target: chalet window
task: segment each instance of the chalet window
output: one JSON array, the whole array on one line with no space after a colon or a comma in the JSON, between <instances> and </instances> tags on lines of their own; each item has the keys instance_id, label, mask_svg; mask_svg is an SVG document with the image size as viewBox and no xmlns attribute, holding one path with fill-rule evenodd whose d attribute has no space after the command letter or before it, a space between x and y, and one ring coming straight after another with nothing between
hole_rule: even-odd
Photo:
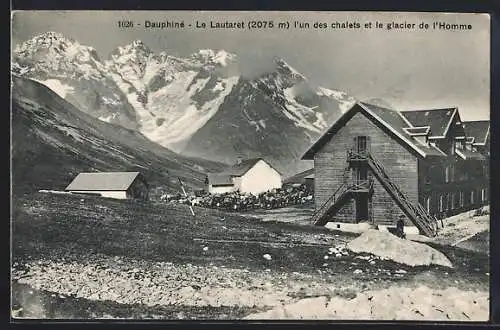
<instances>
[{"instance_id":1,"label":"chalet window","mask_svg":"<svg viewBox=\"0 0 500 330\"><path fill-rule=\"evenodd\" d=\"M471 204L474 204L475 202L475 192L476 191L472 190L470 196L470 200Z\"/></svg>"},{"instance_id":2,"label":"chalet window","mask_svg":"<svg viewBox=\"0 0 500 330\"><path fill-rule=\"evenodd\" d=\"M467 172L466 168L463 163L459 163L457 166L456 171L456 176L460 181L467 180Z\"/></svg>"},{"instance_id":3,"label":"chalet window","mask_svg":"<svg viewBox=\"0 0 500 330\"><path fill-rule=\"evenodd\" d=\"M432 182L432 178L434 170L435 169L433 165L432 165L428 167L427 166L424 176L424 181L426 184L430 184Z\"/></svg>"},{"instance_id":4,"label":"chalet window","mask_svg":"<svg viewBox=\"0 0 500 330\"><path fill-rule=\"evenodd\" d=\"M443 212L444 208L443 210L444 206L444 197L443 195L439 195L439 212Z\"/></svg>"},{"instance_id":5,"label":"chalet window","mask_svg":"<svg viewBox=\"0 0 500 330\"><path fill-rule=\"evenodd\" d=\"M483 163L483 175L484 177L488 177L489 176L488 165L487 163Z\"/></svg>"},{"instance_id":6,"label":"chalet window","mask_svg":"<svg viewBox=\"0 0 500 330\"><path fill-rule=\"evenodd\" d=\"M425 198L425 205L427 213L430 213L430 197L428 196L426 197Z\"/></svg>"},{"instance_id":7,"label":"chalet window","mask_svg":"<svg viewBox=\"0 0 500 330\"><path fill-rule=\"evenodd\" d=\"M445 183L446 183L450 182L450 170L449 166L446 166L445 169Z\"/></svg>"},{"instance_id":8,"label":"chalet window","mask_svg":"<svg viewBox=\"0 0 500 330\"><path fill-rule=\"evenodd\" d=\"M453 208L453 195L452 193L448 193L447 198L447 210L452 210Z\"/></svg>"},{"instance_id":9,"label":"chalet window","mask_svg":"<svg viewBox=\"0 0 500 330\"><path fill-rule=\"evenodd\" d=\"M481 201L484 202L486 201L486 192L484 188L482 189L481 190Z\"/></svg>"},{"instance_id":10,"label":"chalet window","mask_svg":"<svg viewBox=\"0 0 500 330\"><path fill-rule=\"evenodd\" d=\"M354 138L354 143L353 150L358 153L362 153L369 152L370 150L370 137L368 136L358 136Z\"/></svg>"},{"instance_id":11,"label":"chalet window","mask_svg":"<svg viewBox=\"0 0 500 330\"><path fill-rule=\"evenodd\" d=\"M450 164L449 169L449 176L450 182L456 181L455 180L455 168L454 164Z\"/></svg>"},{"instance_id":12,"label":"chalet window","mask_svg":"<svg viewBox=\"0 0 500 330\"><path fill-rule=\"evenodd\" d=\"M464 192L462 191L460 191L459 196L459 204L462 209L464 206Z\"/></svg>"}]
</instances>

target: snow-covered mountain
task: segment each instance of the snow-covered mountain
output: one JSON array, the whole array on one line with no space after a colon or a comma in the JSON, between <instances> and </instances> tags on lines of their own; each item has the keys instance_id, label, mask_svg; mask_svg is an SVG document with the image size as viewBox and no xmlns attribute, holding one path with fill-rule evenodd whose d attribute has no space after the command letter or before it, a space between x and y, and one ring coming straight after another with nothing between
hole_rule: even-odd
<instances>
[{"instance_id":1,"label":"snow-covered mountain","mask_svg":"<svg viewBox=\"0 0 500 330\"><path fill-rule=\"evenodd\" d=\"M238 156L259 156L266 157L285 173L297 171L300 155L337 117L354 103L354 99L340 91L315 86L305 77L282 59L275 59L274 68L256 77L247 78L239 73L239 58L234 54L221 50L202 49L184 58L172 56L164 52L156 53L139 40L114 50L105 61L100 60L95 50L57 33L49 32L32 38L14 49L12 71L43 83L78 108L101 120L138 130L149 139L177 152L231 163Z\"/></svg>"},{"instance_id":2,"label":"snow-covered mountain","mask_svg":"<svg viewBox=\"0 0 500 330\"><path fill-rule=\"evenodd\" d=\"M13 193L33 192L42 189L63 190L80 171L140 171L145 175L151 187L151 197L157 198L159 192L179 192L179 177L186 186L198 189L204 187L205 173L209 171L216 171L225 168L223 164L178 155L149 140L137 131L101 121L80 111L48 88L38 82L13 76L12 85L12 168Z\"/></svg>"},{"instance_id":3,"label":"snow-covered mountain","mask_svg":"<svg viewBox=\"0 0 500 330\"><path fill-rule=\"evenodd\" d=\"M141 132L152 140L177 151L181 150L183 143L212 117L238 80L238 76L228 76L224 69L235 60L236 56L223 51L201 50L185 59L170 56L163 52L155 54L140 41L134 41L132 44L119 48L112 52L109 60L105 62L105 66L113 79L123 92L136 111Z\"/></svg>"},{"instance_id":4,"label":"snow-covered mountain","mask_svg":"<svg viewBox=\"0 0 500 330\"><path fill-rule=\"evenodd\" d=\"M30 78L42 83L81 110L97 118L133 129L138 128L135 110L128 102L122 92L111 78L99 58L94 48L82 45L76 41L54 32L48 32L37 36L17 46L13 52L13 58L12 71L24 77Z\"/></svg>"},{"instance_id":5,"label":"snow-covered mountain","mask_svg":"<svg viewBox=\"0 0 500 330\"><path fill-rule=\"evenodd\" d=\"M230 94L226 97L215 115L191 137L183 152L188 155L197 155L201 157L226 162L232 162L238 157L264 157L286 176L296 173L312 165L300 160L305 150L344 112L351 107L355 100L342 92L321 87L315 87L303 76L282 59L276 59L274 70L253 79L240 78Z\"/></svg>"}]
</instances>

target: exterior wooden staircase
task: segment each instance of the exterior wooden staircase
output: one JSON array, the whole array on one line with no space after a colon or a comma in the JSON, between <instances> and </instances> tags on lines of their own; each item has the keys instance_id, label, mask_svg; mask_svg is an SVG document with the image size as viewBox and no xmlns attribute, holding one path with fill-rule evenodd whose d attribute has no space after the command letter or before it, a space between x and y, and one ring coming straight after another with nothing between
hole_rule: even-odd
<instances>
[{"instance_id":1,"label":"exterior wooden staircase","mask_svg":"<svg viewBox=\"0 0 500 330\"><path fill-rule=\"evenodd\" d=\"M405 214L419 230L424 235L431 237L436 235L437 231L437 222L436 218L428 214L426 210L418 203L414 204L408 199L394 182L390 178L381 164L368 153L366 155L366 159L373 173L379 180L386 190L391 196Z\"/></svg>"},{"instance_id":2,"label":"exterior wooden staircase","mask_svg":"<svg viewBox=\"0 0 500 330\"><path fill-rule=\"evenodd\" d=\"M348 152L348 161L366 162L375 176L376 176L383 186L400 208L419 230L423 234L431 237L436 235L437 229L437 219L429 214L419 203L415 204L410 201L393 181L390 179L382 165L367 152L360 153ZM373 180L367 180L366 182L360 183L342 184L321 207L318 208L311 218L313 224L319 226L324 226L354 193L361 191L371 193L373 192Z\"/></svg>"},{"instance_id":3,"label":"exterior wooden staircase","mask_svg":"<svg viewBox=\"0 0 500 330\"><path fill-rule=\"evenodd\" d=\"M322 226L326 225L329 220L355 193L362 192L366 192L371 193L373 190L373 180L367 180L363 182L357 182L348 184L346 183L342 184L331 196L312 216L311 221L314 225L318 226Z\"/></svg>"}]
</instances>

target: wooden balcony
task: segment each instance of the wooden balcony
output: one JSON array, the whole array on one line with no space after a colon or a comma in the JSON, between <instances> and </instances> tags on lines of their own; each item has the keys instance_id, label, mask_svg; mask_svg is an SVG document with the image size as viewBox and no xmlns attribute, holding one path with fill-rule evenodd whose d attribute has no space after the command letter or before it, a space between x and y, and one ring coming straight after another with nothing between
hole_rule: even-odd
<instances>
[{"instance_id":1,"label":"wooden balcony","mask_svg":"<svg viewBox=\"0 0 500 330\"><path fill-rule=\"evenodd\" d=\"M350 180L346 183L349 187L350 192L355 193L371 193L373 190L373 179L368 179L366 180Z\"/></svg>"},{"instance_id":2,"label":"wooden balcony","mask_svg":"<svg viewBox=\"0 0 500 330\"><path fill-rule=\"evenodd\" d=\"M360 151L362 152L351 150L347 150L347 161L351 163L355 163L357 162L362 163L366 163L368 159L368 155L369 155L368 151Z\"/></svg>"}]
</instances>

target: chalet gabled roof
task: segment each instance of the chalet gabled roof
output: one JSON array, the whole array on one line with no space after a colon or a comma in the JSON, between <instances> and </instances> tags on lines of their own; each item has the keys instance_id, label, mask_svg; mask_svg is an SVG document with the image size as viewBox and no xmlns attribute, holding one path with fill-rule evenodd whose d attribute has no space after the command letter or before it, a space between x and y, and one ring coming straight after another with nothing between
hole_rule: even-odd
<instances>
[{"instance_id":1,"label":"chalet gabled roof","mask_svg":"<svg viewBox=\"0 0 500 330\"><path fill-rule=\"evenodd\" d=\"M411 136L424 136L428 135L430 130L430 126L424 126L422 127L410 127L404 128L405 132Z\"/></svg>"},{"instance_id":2,"label":"chalet gabled roof","mask_svg":"<svg viewBox=\"0 0 500 330\"><path fill-rule=\"evenodd\" d=\"M95 172L88 173L84 172L78 174L66 188L65 191L126 191L140 174L140 172Z\"/></svg>"},{"instance_id":3,"label":"chalet gabled roof","mask_svg":"<svg viewBox=\"0 0 500 330\"><path fill-rule=\"evenodd\" d=\"M302 181L306 178L314 178L314 168L312 168L298 173L285 179L283 183L287 184L288 183L298 183Z\"/></svg>"},{"instance_id":4,"label":"chalet gabled roof","mask_svg":"<svg viewBox=\"0 0 500 330\"><path fill-rule=\"evenodd\" d=\"M463 121L463 125L467 137L473 137L474 144L479 145L484 145L486 142L490 132L490 120L481 120L479 121Z\"/></svg>"},{"instance_id":5,"label":"chalet gabled roof","mask_svg":"<svg viewBox=\"0 0 500 330\"><path fill-rule=\"evenodd\" d=\"M251 159L247 159L233 165L225 170L224 173L227 174L234 176L241 176L243 175L251 169L258 161L262 160L262 158L253 158Z\"/></svg>"},{"instance_id":6,"label":"chalet gabled roof","mask_svg":"<svg viewBox=\"0 0 500 330\"><path fill-rule=\"evenodd\" d=\"M478 152L475 152L464 149L461 150L457 149L456 152L458 156L465 160L470 159L481 160L485 160L486 158L485 156Z\"/></svg>"},{"instance_id":7,"label":"chalet gabled roof","mask_svg":"<svg viewBox=\"0 0 500 330\"><path fill-rule=\"evenodd\" d=\"M264 158L258 158L246 159L227 168L224 171L216 173L211 173L207 174L208 179L211 185L232 185L233 183L232 178L242 176L246 173L261 160L263 161L281 175L281 173L277 170L270 164L263 159Z\"/></svg>"},{"instance_id":8,"label":"chalet gabled roof","mask_svg":"<svg viewBox=\"0 0 500 330\"><path fill-rule=\"evenodd\" d=\"M333 135L351 119L356 112L361 112L368 118L381 127L403 145L407 147L413 153L420 157L434 156L443 157L443 154L432 145L427 146L417 142L404 128L408 128L411 123L397 111L362 102L357 102L354 106L342 115L312 146L303 156L302 159L306 160L314 158L314 154L323 147ZM420 125L424 127L429 125Z\"/></svg>"},{"instance_id":9,"label":"chalet gabled roof","mask_svg":"<svg viewBox=\"0 0 500 330\"><path fill-rule=\"evenodd\" d=\"M440 138L444 138L448 131L454 116L457 111L457 108L445 108L441 109L413 110L404 111L400 111L401 115L407 119L412 125L414 127L430 126L430 137Z\"/></svg>"},{"instance_id":10,"label":"chalet gabled roof","mask_svg":"<svg viewBox=\"0 0 500 330\"><path fill-rule=\"evenodd\" d=\"M234 185L233 181L232 180L232 176L227 174L213 173L209 173L208 176L208 180L211 185L218 186L230 186Z\"/></svg>"}]
</instances>

